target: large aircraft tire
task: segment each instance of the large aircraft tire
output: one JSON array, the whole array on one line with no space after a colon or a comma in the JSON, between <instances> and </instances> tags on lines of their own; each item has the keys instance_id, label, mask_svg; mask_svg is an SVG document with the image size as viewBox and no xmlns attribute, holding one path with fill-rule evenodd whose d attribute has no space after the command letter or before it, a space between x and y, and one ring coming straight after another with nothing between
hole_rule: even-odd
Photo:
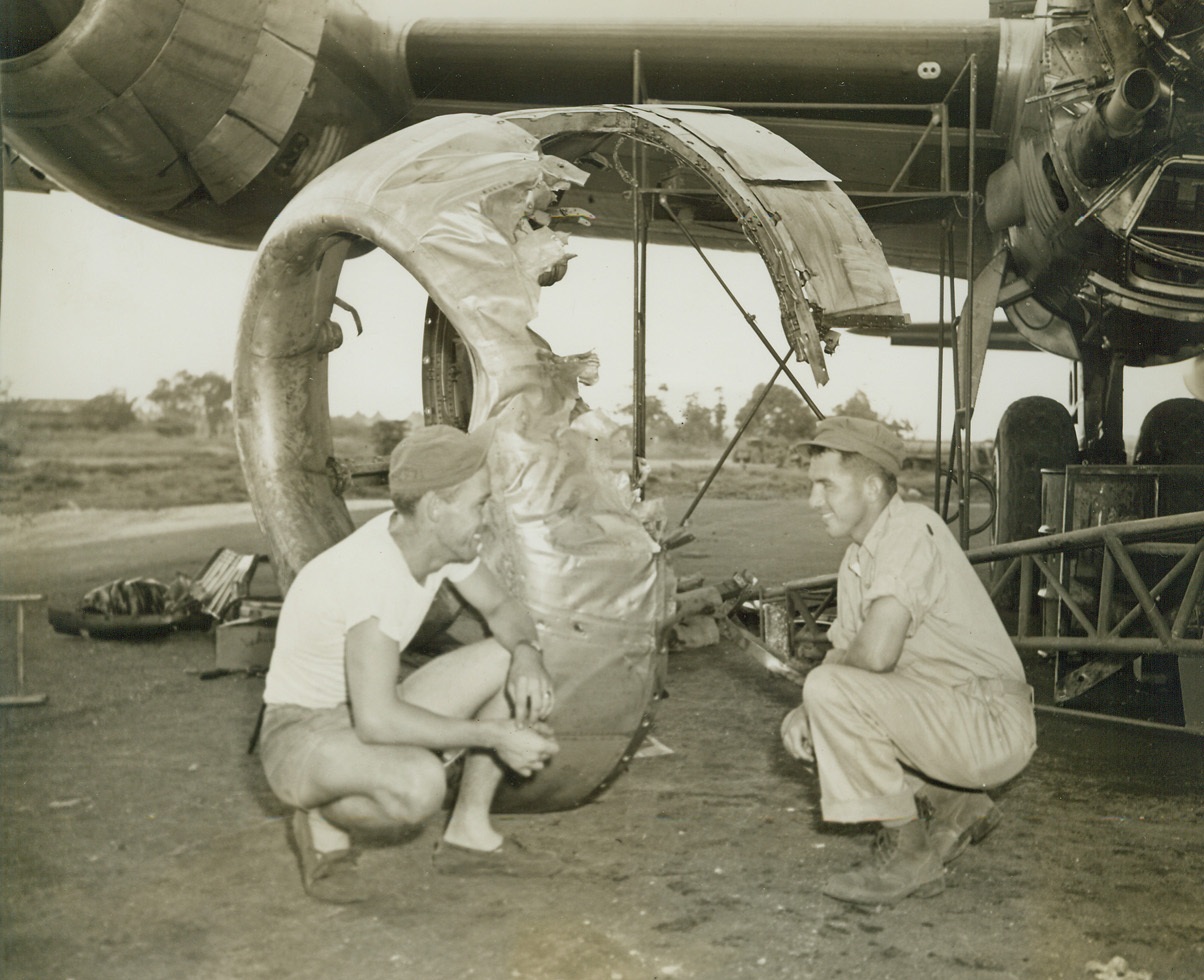
<instances>
[{"instance_id":1,"label":"large aircraft tire","mask_svg":"<svg viewBox=\"0 0 1204 980\"><path fill-rule=\"evenodd\" d=\"M1204 402L1193 398L1184 397L1166 400L1154 406L1143 420L1135 450L1134 463L1144 465L1204 465Z\"/></svg>"},{"instance_id":2,"label":"large aircraft tire","mask_svg":"<svg viewBox=\"0 0 1204 980\"><path fill-rule=\"evenodd\" d=\"M1204 401L1182 396L1156 404L1143 419L1134 453L1134 464L1160 466L1179 465L1204 466ZM1200 478L1169 481L1160 503L1164 508L1163 515L1199 509ZM1139 679L1167 676L1174 678L1178 672L1178 659L1168 655L1149 655L1134 663L1134 669ZM1171 602L1172 608L1182 602L1184 586L1180 583L1171 587L1159 602Z\"/></svg>"},{"instance_id":3,"label":"large aircraft tire","mask_svg":"<svg viewBox=\"0 0 1204 980\"><path fill-rule=\"evenodd\" d=\"M1042 523L1041 504L1042 469L1062 469L1077 459L1078 449L1073 421L1067 410L1055 400L1040 396L1031 396L1016 401L1007 408L1000 420L994 444L996 504L993 532L994 543L999 544L1035 537ZM1001 606L1015 606L1018 587L1014 581L996 597ZM1007 564L1000 561L992 571L996 579L1005 571Z\"/></svg>"}]
</instances>

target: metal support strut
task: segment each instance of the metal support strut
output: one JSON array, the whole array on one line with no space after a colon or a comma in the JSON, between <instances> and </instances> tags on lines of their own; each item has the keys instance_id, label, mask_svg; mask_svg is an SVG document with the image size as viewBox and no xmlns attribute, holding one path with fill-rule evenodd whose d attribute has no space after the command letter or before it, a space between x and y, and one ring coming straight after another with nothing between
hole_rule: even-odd
<instances>
[{"instance_id":1,"label":"metal support strut","mask_svg":"<svg viewBox=\"0 0 1204 980\"><path fill-rule=\"evenodd\" d=\"M0 595L0 603L10 603L16 606L16 640L14 645L16 665L16 693L11 695L0 696L0 706L29 706L42 704L47 701L47 694L29 694L25 692L25 672L24 651L25 629L25 603L43 601L46 596L38 594L24 594L22 595Z\"/></svg>"}]
</instances>

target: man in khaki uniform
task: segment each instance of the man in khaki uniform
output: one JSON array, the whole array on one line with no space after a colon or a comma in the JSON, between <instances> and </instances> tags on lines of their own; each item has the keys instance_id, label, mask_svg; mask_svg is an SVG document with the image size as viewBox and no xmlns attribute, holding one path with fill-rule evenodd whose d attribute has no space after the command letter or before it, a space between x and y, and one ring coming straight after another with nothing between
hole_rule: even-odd
<instances>
[{"instance_id":1,"label":"man in khaki uniform","mask_svg":"<svg viewBox=\"0 0 1204 980\"><path fill-rule=\"evenodd\" d=\"M837 617L828 635L834 647L806 679L801 705L785 717L781 729L783 743L795 758L816 760L824 820L844 823L881 822L874 864L831 877L823 893L840 900L867 905L890 905L909 895L930 896L944 889L944 866L993 829L1001 815L985 792L1019 774L1036 747L1032 693L1017 655L982 584L948 528L928 506L904 502L896 493L904 449L900 438L880 422L838 417L822 421L810 443L811 506L819 510L830 536L852 538L838 572ZM929 817L921 819L917 798Z\"/></svg>"}]
</instances>

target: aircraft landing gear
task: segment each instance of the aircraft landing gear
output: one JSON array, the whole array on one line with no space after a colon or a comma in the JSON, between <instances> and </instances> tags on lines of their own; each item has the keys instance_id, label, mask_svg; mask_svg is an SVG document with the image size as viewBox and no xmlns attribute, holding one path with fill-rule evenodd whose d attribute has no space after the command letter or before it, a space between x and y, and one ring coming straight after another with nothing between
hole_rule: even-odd
<instances>
[{"instance_id":1,"label":"aircraft landing gear","mask_svg":"<svg viewBox=\"0 0 1204 980\"><path fill-rule=\"evenodd\" d=\"M996 494L993 530L994 543L999 544L1036 537L1042 524L1042 469L1063 469L1078 459L1078 446L1073 422L1068 411L1055 400L1039 395L1017 400L1006 409L1000 420L994 444L994 461ZM1012 608L1018 600L1017 584L1012 582L995 595L999 608ZM997 563L992 572L996 578L1003 574L1007 563Z\"/></svg>"},{"instance_id":2,"label":"aircraft landing gear","mask_svg":"<svg viewBox=\"0 0 1204 980\"><path fill-rule=\"evenodd\" d=\"M1082 426L1081 461L1088 464L1103 465L1122 465L1127 461L1123 435L1123 356L1097 347L1083 346L1080 359L1082 374L1081 414Z\"/></svg>"},{"instance_id":3,"label":"aircraft landing gear","mask_svg":"<svg viewBox=\"0 0 1204 980\"><path fill-rule=\"evenodd\" d=\"M1055 400L1040 396L1022 398L1009 406L1000 419L994 446L995 477L997 496L994 527L994 541L998 544L1035 537L1042 523L1041 504L1041 469L1063 468L1078 459L1078 449L1074 426L1069 412Z\"/></svg>"},{"instance_id":4,"label":"aircraft landing gear","mask_svg":"<svg viewBox=\"0 0 1204 980\"><path fill-rule=\"evenodd\" d=\"M1183 397L1164 401L1154 406L1143 420L1135 449L1134 463L1140 465L1204 465L1204 402L1193 398Z\"/></svg>"}]
</instances>

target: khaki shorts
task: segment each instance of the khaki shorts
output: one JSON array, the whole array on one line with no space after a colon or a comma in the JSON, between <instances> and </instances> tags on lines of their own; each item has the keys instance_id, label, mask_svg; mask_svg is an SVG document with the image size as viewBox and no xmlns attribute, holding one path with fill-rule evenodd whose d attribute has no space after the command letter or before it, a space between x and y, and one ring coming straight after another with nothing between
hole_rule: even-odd
<instances>
[{"instance_id":1,"label":"khaki shorts","mask_svg":"<svg viewBox=\"0 0 1204 980\"><path fill-rule=\"evenodd\" d=\"M260 736L259 751L267 780L272 790L281 801L295 807L302 807L301 798L309 762L315 749L331 736L353 730L349 705L345 704L333 708L317 709L288 704L268 704L265 710Z\"/></svg>"},{"instance_id":2,"label":"khaki shorts","mask_svg":"<svg viewBox=\"0 0 1204 980\"><path fill-rule=\"evenodd\" d=\"M293 807L303 807L299 801L310 759L314 750L325 740L332 735L354 730L349 704L345 703L333 708L319 709L289 704L266 704L258 745L258 749L269 785L278 798ZM412 673L454 646L432 652L407 648L402 651L398 675L397 694L401 698L401 683Z\"/></svg>"}]
</instances>

